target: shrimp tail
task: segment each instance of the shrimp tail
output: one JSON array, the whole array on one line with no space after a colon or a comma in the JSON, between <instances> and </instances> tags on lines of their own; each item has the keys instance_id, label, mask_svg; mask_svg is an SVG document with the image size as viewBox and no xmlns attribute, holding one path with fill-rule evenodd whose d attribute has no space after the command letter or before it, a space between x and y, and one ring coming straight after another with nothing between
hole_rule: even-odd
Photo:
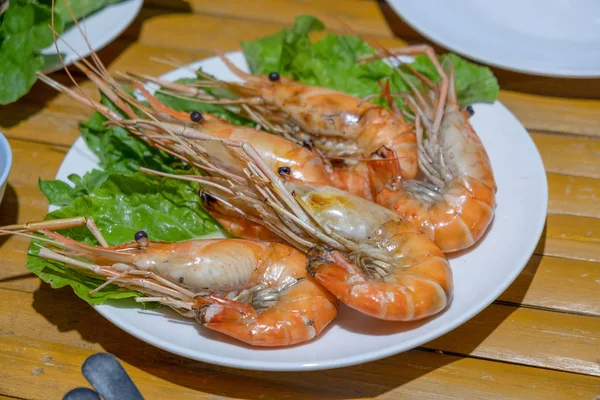
<instances>
[{"instance_id":1,"label":"shrimp tail","mask_svg":"<svg viewBox=\"0 0 600 400\"><path fill-rule=\"evenodd\" d=\"M376 279L366 276L364 271L359 268L339 252L316 246L307 253L308 272L312 275L335 296L341 301L350 307L367 315L380 319L398 321L410 321L422 319L438 313L444 309L450 301L452 292L451 273L446 261L441 259L433 265L427 261L412 273L405 273ZM433 267L440 271L432 277L420 276L420 270L429 272Z\"/></svg>"},{"instance_id":2,"label":"shrimp tail","mask_svg":"<svg viewBox=\"0 0 600 400\"><path fill-rule=\"evenodd\" d=\"M394 188L401 184L402 178L402 172L399 160L396 153L384 146L377 151L371 160L366 161L368 169L368 173L372 198L374 199L380 192L386 188Z\"/></svg>"},{"instance_id":3,"label":"shrimp tail","mask_svg":"<svg viewBox=\"0 0 600 400\"><path fill-rule=\"evenodd\" d=\"M277 304L259 313L251 305L226 298L215 296L197 297L194 306L197 321L210 329L220 332L254 346L262 346L277 347L297 344L311 340L320 334L323 330L335 317L337 313L337 308L333 299L324 289L304 278L278 296Z\"/></svg>"}]
</instances>

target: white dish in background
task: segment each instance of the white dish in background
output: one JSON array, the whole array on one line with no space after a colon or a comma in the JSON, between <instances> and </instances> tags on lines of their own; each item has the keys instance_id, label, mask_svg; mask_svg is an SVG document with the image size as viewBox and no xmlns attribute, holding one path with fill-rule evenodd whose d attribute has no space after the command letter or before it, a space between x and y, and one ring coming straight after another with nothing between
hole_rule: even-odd
<instances>
[{"instance_id":1,"label":"white dish in background","mask_svg":"<svg viewBox=\"0 0 600 400\"><path fill-rule=\"evenodd\" d=\"M143 4L143 0L123 0L125 1L107 6L88 16L78 21L80 26L84 32L93 50L97 52L118 37L132 22L136 17ZM58 42L58 46L64 61L67 66L80 59L88 56L91 52L81 33L77 27L73 25L60 35ZM63 67L59 59L58 61L45 66L44 73L50 73L58 70ZM40 52L46 56L57 56L57 50L55 44L52 44Z\"/></svg>"},{"instance_id":2,"label":"white dish in background","mask_svg":"<svg viewBox=\"0 0 600 400\"><path fill-rule=\"evenodd\" d=\"M2 202L7 184L8 176L10 172L12 164L12 152L9 144L7 140L4 135L0 132L0 205Z\"/></svg>"},{"instance_id":3,"label":"white dish in background","mask_svg":"<svg viewBox=\"0 0 600 400\"><path fill-rule=\"evenodd\" d=\"M145 311L135 306L106 304L95 307L98 312L120 328L140 339L162 349L192 359L225 366L248 369L292 371L337 368L366 362L386 357L414 348L439 337L467 321L493 302L514 280L526 264L534 250L544 226L547 207L547 184L545 171L539 154L528 133L514 116L500 102L493 104L477 104L472 122L490 156L498 185L496 217L487 234L477 246L450 260L454 276L455 292L453 301L444 313L422 322L400 323L380 321L360 314L343 306L338 317L322 335L312 342L290 348L274 349L252 348L209 330L164 308L154 311ZM66 180L69 174L83 174L97 166L97 160L80 137L67 154L57 174L57 179ZM211 58L190 65L224 80L238 80L218 58ZM195 76L188 70L183 68L164 75L163 79L171 80ZM240 51L228 55L236 65L247 70L247 65Z\"/></svg>"},{"instance_id":4,"label":"white dish in background","mask_svg":"<svg viewBox=\"0 0 600 400\"><path fill-rule=\"evenodd\" d=\"M600 77L600 0L509 0L497 1L475 0L387 0L390 5L408 24L428 38L452 51L481 62L506 69L533 74L561 77Z\"/></svg>"}]
</instances>

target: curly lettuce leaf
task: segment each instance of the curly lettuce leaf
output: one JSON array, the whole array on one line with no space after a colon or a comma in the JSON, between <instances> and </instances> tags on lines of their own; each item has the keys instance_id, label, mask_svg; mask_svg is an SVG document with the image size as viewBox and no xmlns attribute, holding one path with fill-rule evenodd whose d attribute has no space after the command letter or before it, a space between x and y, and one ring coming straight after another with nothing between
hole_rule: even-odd
<instances>
[{"instance_id":1,"label":"curly lettuce leaf","mask_svg":"<svg viewBox=\"0 0 600 400\"><path fill-rule=\"evenodd\" d=\"M1 16L0 33L0 105L5 105L15 101L27 93L36 81L36 72L44 68L44 57L39 54L40 50L52 44L54 39L52 32L48 27L51 22L52 13L50 7L40 4L35 0L11 0L9 7ZM60 34L64 29L64 20L59 16L55 16L55 30Z\"/></svg>"},{"instance_id":2,"label":"curly lettuce leaf","mask_svg":"<svg viewBox=\"0 0 600 400\"><path fill-rule=\"evenodd\" d=\"M82 177L76 174L72 174L68 176L69 181L74 185L72 186L65 182L60 180L39 180L38 183L39 188L46 197L51 205L60 206L64 206L68 205L81 196L90 195L108 179L110 172L99 170L92 170Z\"/></svg>"},{"instance_id":3,"label":"curly lettuce leaf","mask_svg":"<svg viewBox=\"0 0 600 400\"><path fill-rule=\"evenodd\" d=\"M310 16L297 17L294 27L254 41L242 42L242 47L251 72L255 74L267 74L273 71L300 81L306 84L326 87L338 90L360 97L381 92L378 81L390 78L393 92L407 92L409 88L401 77L388 64L379 61L360 66L356 64L357 57L366 54L371 54L374 50L369 44L355 36L330 34L313 43L309 39L309 32L323 29L323 24L315 18ZM454 54L439 55L440 62L452 62L454 67L456 88L459 101L463 107L479 102L493 102L497 99L499 92L498 82L489 68L469 62ZM409 65L435 81L439 79L439 75L428 58L419 56ZM413 83L418 84L418 80L414 77Z\"/></svg>"},{"instance_id":4,"label":"curly lettuce leaf","mask_svg":"<svg viewBox=\"0 0 600 400\"><path fill-rule=\"evenodd\" d=\"M315 17L306 15L296 17L294 26L290 29L285 29L275 34L252 41L242 41L241 44L247 61L252 72L259 74L267 74L272 71L284 71L293 60L295 52L310 52L311 44L308 37L309 33L316 31L322 31L325 25Z\"/></svg>"},{"instance_id":5,"label":"curly lettuce leaf","mask_svg":"<svg viewBox=\"0 0 600 400\"><path fill-rule=\"evenodd\" d=\"M189 170L190 168L177 158L172 156L161 150L151 146L132 135L125 128L105 125L107 118L97 111L92 117L80 125L80 131L88 147L99 159L99 165L104 171L112 173L132 173L138 171L142 167L169 173L174 173L181 170ZM112 110L125 116L120 109L102 94L101 102Z\"/></svg>"},{"instance_id":6,"label":"curly lettuce leaf","mask_svg":"<svg viewBox=\"0 0 600 400\"><path fill-rule=\"evenodd\" d=\"M131 241L138 230L145 230L151 240L172 242L192 239L218 231L219 227L202 208L197 184L136 173L127 175L115 174L108 176L103 183L86 195L77 197L66 206L47 215L46 220L79 216L92 217L110 246ZM104 281L86 276L60 263L43 259L37 256L39 247L43 242L33 240L30 249L30 253L27 260L27 268L55 288L71 286L76 294L90 304L101 304L110 299L119 299L140 296L140 293L110 285L90 297L89 292L99 286ZM91 244L96 244L94 238L85 227L61 230L60 233L68 237ZM57 183L50 188L41 186L44 195L59 196L60 188Z\"/></svg>"}]
</instances>

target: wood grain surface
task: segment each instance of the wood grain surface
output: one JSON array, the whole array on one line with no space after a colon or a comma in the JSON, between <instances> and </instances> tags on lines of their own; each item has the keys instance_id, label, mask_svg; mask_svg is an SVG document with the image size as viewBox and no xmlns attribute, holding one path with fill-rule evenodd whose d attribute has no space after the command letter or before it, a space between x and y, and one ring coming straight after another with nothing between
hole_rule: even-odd
<instances>
[{"instance_id":1,"label":"wood grain surface","mask_svg":"<svg viewBox=\"0 0 600 400\"><path fill-rule=\"evenodd\" d=\"M67 289L53 290L24 268L28 241L20 237L0 237L0 398L39 399L59 398L76 386L88 386L80 371L83 361L94 352L107 351L117 356L147 399L283 398L296 399L392 398L409 399L600 399L600 84L595 80L567 80L530 76L494 69L502 85L500 100L527 128L544 161L549 190L549 205L546 226L532 258L512 285L489 307L457 329L417 349L395 356L358 366L318 372L280 373L236 370L196 362L153 348L112 325ZM174 56L184 64L225 51L238 50L240 41L261 37L291 25L298 14L313 14L324 20L329 31L344 32L348 27L387 46L427 41L398 18L385 3L371 0L256 0L187 1L147 0L137 19L121 36L99 53L112 71L134 71L157 75L169 71L173 67L150 60L154 57ZM78 124L89 117L90 110L38 82L29 94L13 105L0 108L0 130L9 138L14 160L4 200L0 206L0 225L38 220L45 216L49 204L38 190L38 179L52 179L72 143L79 137ZM74 74L87 95L98 98L94 87L78 73ZM52 75L63 83L70 84L64 71Z\"/></svg>"}]
</instances>

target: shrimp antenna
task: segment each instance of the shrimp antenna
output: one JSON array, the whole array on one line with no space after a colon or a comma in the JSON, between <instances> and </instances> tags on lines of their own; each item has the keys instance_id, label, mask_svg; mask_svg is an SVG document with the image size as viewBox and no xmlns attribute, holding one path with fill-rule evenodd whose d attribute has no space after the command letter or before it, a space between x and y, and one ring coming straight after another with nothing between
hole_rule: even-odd
<instances>
[{"instance_id":1,"label":"shrimp antenna","mask_svg":"<svg viewBox=\"0 0 600 400\"><path fill-rule=\"evenodd\" d=\"M58 40L59 36L55 28L55 0L52 0L51 11L51 23L50 27L53 37L54 41L54 45L58 56L62 66L65 71L70 79L81 93L93 107L93 102L85 93L78 84L74 78L66 65L66 63L63 58L60 50L58 44ZM70 47L66 41L62 40L66 45ZM40 76L40 72L36 75Z\"/></svg>"},{"instance_id":2,"label":"shrimp antenna","mask_svg":"<svg viewBox=\"0 0 600 400\"><path fill-rule=\"evenodd\" d=\"M434 66L442 81L440 87L439 97L436 99L435 110L435 118L432 126L432 130L435 134L439 129L444 112L446 99L448 95L449 85L449 79L443 68L439 62L432 47L428 45L412 45L390 50L381 44L374 38L368 38L355 31L344 21L338 16L334 16L347 30L361 39L368 43L376 49L378 53L376 57L380 58L383 56L390 58L399 64L391 67L398 73L411 89L414 94L421 103L427 104L425 100L419 91L398 66L403 65L420 80L429 86L433 86L433 82L416 71L411 67L403 63L398 57L400 55L408 55L425 54L430 60ZM369 61L374 58L372 54L367 56L362 56L357 59L358 63Z\"/></svg>"}]
</instances>

